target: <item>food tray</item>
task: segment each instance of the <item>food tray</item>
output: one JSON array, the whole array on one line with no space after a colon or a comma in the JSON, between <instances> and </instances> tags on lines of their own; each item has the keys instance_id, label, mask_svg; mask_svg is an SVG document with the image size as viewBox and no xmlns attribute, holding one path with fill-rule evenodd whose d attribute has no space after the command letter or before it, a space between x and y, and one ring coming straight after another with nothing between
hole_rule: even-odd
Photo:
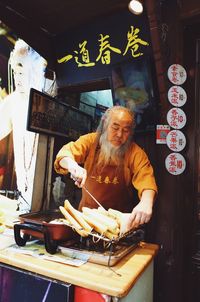
<instances>
[{"instance_id":1,"label":"food tray","mask_svg":"<svg viewBox=\"0 0 200 302\"><path fill-rule=\"evenodd\" d=\"M118 262L125 256L139 245L136 243L129 246L123 245L121 245L117 246L117 247L113 253L112 250L108 249L105 251L89 250L77 248L73 246L71 247L65 247L65 245L63 245L59 246L59 249L64 255L66 252L67 256L70 252L74 257L80 258L78 257L87 256L88 258L88 262L104 265L109 266L109 267L113 266Z\"/></svg>"},{"instance_id":2,"label":"food tray","mask_svg":"<svg viewBox=\"0 0 200 302\"><path fill-rule=\"evenodd\" d=\"M104 250L108 249L115 246L120 242L127 242L130 244L132 244L143 240L144 236L144 231L141 229L134 229L121 235L114 239L110 239L93 231L89 233L87 237L81 237L72 226L63 222L64 223L50 223L50 221L57 219L63 219L62 213L58 210L51 210L49 211L44 211L34 212L23 214L19 216L20 223L14 225L14 234L16 243L20 246L25 246L27 241L32 237L44 240L45 247L47 251L52 254L56 253L59 244L64 242L70 245L72 241L80 241L84 242L86 238L89 238L92 242L92 244L96 244L96 248L103 247Z\"/></svg>"}]
</instances>

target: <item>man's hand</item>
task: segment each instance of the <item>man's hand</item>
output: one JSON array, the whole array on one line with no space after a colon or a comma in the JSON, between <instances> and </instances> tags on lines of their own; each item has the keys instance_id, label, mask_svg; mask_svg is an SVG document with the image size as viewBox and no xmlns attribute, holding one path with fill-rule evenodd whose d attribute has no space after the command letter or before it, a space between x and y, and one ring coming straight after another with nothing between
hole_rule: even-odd
<instances>
[{"instance_id":1,"label":"man's hand","mask_svg":"<svg viewBox=\"0 0 200 302\"><path fill-rule=\"evenodd\" d=\"M87 173L86 169L83 168L77 164L74 160L69 157L65 157L61 159L59 163L61 167L68 170L71 175L71 178L75 181L75 185L76 185L80 188L82 188L85 183L87 177Z\"/></svg>"},{"instance_id":2,"label":"man's hand","mask_svg":"<svg viewBox=\"0 0 200 302\"><path fill-rule=\"evenodd\" d=\"M144 190L140 201L137 205L137 206L133 208L132 213L131 213L128 221L127 228L129 230L135 228L136 228L140 225L147 223L148 223L152 215L154 199L155 197L155 191L151 190Z\"/></svg>"}]
</instances>

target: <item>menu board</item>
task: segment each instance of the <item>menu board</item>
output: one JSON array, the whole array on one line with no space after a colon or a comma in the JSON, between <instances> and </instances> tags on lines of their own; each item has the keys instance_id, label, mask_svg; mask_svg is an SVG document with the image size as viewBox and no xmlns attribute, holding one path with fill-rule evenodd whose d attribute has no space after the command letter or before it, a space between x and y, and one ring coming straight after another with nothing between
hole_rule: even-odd
<instances>
[{"instance_id":1,"label":"menu board","mask_svg":"<svg viewBox=\"0 0 200 302\"><path fill-rule=\"evenodd\" d=\"M90 132L92 128L92 117L76 108L69 105L63 102L59 101L52 97L35 89L31 88L30 94L28 115L27 126L27 130L40 133L46 134L52 136L61 136L68 137L72 139L77 139L79 136Z\"/></svg>"}]
</instances>

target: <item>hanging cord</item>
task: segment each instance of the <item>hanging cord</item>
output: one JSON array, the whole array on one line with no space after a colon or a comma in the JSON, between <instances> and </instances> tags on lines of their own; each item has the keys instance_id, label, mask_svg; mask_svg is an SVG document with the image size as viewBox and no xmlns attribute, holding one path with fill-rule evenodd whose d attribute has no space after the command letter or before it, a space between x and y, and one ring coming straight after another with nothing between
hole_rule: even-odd
<instances>
[{"instance_id":1,"label":"hanging cord","mask_svg":"<svg viewBox=\"0 0 200 302\"><path fill-rule=\"evenodd\" d=\"M18 192L18 196L22 198L29 207L30 207L30 205L27 201L23 196L21 192L17 190ZM17 211L18 209L19 211L19 205L23 203L21 202L19 202L18 207ZM29 211L30 213L30 210Z\"/></svg>"}]
</instances>

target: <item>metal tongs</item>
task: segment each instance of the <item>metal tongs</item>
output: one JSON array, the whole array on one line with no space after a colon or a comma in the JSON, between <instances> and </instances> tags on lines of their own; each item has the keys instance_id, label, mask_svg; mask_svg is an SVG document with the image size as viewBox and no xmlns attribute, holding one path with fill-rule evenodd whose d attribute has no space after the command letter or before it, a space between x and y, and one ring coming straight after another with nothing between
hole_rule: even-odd
<instances>
[{"instance_id":1,"label":"metal tongs","mask_svg":"<svg viewBox=\"0 0 200 302\"><path fill-rule=\"evenodd\" d=\"M92 195L89 191L85 186L84 184L82 187L82 189L83 189L87 192L90 197L96 202L99 207L101 207L105 212L106 210L100 203L93 195L93 193ZM71 178L75 181L77 181L77 179L71 175Z\"/></svg>"},{"instance_id":2,"label":"metal tongs","mask_svg":"<svg viewBox=\"0 0 200 302\"><path fill-rule=\"evenodd\" d=\"M89 196L99 205L97 206L101 207L105 212L106 210L100 203L93 195L93 193L92 195L84 185L82 188L83 189L89 194L87 195L91 195Z\"/></svg>"}]
</instances>

